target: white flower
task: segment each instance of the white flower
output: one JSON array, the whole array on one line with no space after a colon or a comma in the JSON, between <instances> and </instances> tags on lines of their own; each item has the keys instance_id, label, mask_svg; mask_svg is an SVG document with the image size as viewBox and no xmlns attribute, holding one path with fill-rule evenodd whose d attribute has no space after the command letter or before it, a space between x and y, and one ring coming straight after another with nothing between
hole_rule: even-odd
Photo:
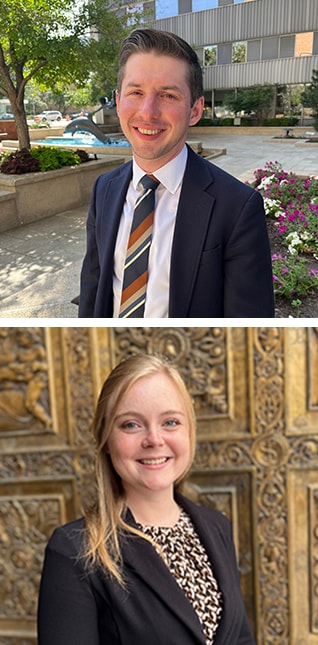
<instances>
[{"instance_id":1,"label":"white flower","mask_svg":"<svg viewBox=\"0 0 318 645\"><path fill-rule=\"evenodd\" d=\"M302 244L302 240L300 238L298 234L299 233L295 231L293 232L292 232L286 236L286 239L289 243L288 248L288 252L292 255L297 255L298 251L297 247Z\"/></svg>"},{"instance_id":2,"label":"white flower","mask_svg":"<svg viewBox=\"0 0 318 645\"><path fill-rule=\"evenodd\" d=\"M273 200L269 198L265 197L264 200L264 205L265 211L267 215L273 213L273 211L276 217L277 210L278 211L280 211L280 204L277 200Z\"/></svg>"},{"instance_id":3,"label":"white flower","mask_svg":"<svg viewBox=\"0 0 318 645\"><path fill-rule=\"evenodd\" d=\"M280 210L277 210L274 214L275 217L278 218L280 217L285 218L285 214L284 211Z\"/></svg>"},{"instance_id":4,"label":"white flower","mask_svg":"<svg viewBox=\"0 0 318 645\"><path fill-rule=\"evenodd\" d=\"M302 232L301 232L300 236L303 241L306 240L310 240L311 238L311 234L310 234L306 231Z\"/></svg>"},{"instance_id":5,"label":"white flower","mask_svg":"<svg viewBox=\"0 0 318 645\"><path fill-rule=\"evenodd\" d=\"M270 175L272 176L267 177L263 177L258 187L260 189L264 189L268 186L272 184L275 179L275 174Z\"/></svg>"},{"instance_id":6,"label":"white flower","mask_svg":"<svg viewBox=\"0 0 318 645\"><path fill-rule=\"evenodd\" d=\"M286 240L290 242L290 244L295 245L296 245L302 242L301 241L298 232L295 231L290 233L286 236Z\"/></svg>"}]
</instances>

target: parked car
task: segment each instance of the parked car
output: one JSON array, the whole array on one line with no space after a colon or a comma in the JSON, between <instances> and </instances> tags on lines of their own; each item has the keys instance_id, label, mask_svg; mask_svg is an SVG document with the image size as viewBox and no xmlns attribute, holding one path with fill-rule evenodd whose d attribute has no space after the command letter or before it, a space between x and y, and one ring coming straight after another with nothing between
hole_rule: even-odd
<instances>
[{"instance_id":1,"label":"parked car","mask_svg":"<svg viewBox=\"0 0 318 645\"><path fill-rule=\"evenodd\" d=\"M0 117L1 120L14 120L14 117L12 113L3 113L5 114L1 114Z\"/></svg>"},{"instance_id":2,"label":"parked car","mask_svg":"<svg viewBox=\"0 0 318 645\"><path fill-rule=\"evenodd\" d=\"M34 119L37 122L59 121L62 119L62 114L61 112L56 110L57 111L51 110L52 111L47 110L35 116Z\"/></svg>"},{"instance_id":3,"label":"parked car","mask_svg":"<svg viewBox=\"0 0 318 645\"><path fill-rule=\"evenodd\" d=\"M69 112L67 116L66 114L66 119L68 115L71 121L72 120L79 117L86 116L86 117L89 116L89 113L84 111L79 111L77 112L70 113Z\"/></svg>"}]
</instances>

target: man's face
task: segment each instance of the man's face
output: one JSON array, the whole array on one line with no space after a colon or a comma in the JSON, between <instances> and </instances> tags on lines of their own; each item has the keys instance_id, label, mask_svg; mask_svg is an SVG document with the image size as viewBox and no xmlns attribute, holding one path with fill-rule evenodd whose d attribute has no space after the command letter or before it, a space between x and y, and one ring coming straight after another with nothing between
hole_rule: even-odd
<instances>
[{"instance_id":1,"label":"man's face","mask_svg":"<svg viewBox=\"0 0 318 645\"><path fill-rule=\"evenodd\" d=\"M147 172L152 172L164 165L179 154L186 140L188 126L196 124L202 114L204 102L203 97L198 98L192 107L190 90L187 81L187 65L185 61L164 55L159 55L153 52L132 54L127 61L121 89L117 96L117 110L123 132L132 145L134 156L139 166Z\"/></svg>"}]
</instances>

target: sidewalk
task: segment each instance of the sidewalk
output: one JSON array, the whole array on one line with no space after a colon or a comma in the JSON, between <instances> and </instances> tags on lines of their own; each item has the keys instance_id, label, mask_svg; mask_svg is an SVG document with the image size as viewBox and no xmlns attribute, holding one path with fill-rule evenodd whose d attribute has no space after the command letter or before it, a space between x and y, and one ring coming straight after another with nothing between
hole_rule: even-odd
<instances>
[{"instance_id":1,"label":"sidewalk","mask_svg":"<svg viewBox=\"0 0 318 645\"><path fill-rule=\"evenodd\" d=\"M55 216L0 234L0 279L1 287L0 318L77 318L78 307L70 302L79 294L79 277L85 249L85 227L88 205L72 211L67 211ZM254 169L263 167L267 161L279 161L285 171L291 171L303 175L318 175L318 147L307 143L307 147L296 147L296 141L280 142L263 136L245 135L220 135L192 135L192 139L201 140L204 147L227 148L227 154L215 159L214 163L243 181L252 180Z\"/></svg>"}]
</instances>

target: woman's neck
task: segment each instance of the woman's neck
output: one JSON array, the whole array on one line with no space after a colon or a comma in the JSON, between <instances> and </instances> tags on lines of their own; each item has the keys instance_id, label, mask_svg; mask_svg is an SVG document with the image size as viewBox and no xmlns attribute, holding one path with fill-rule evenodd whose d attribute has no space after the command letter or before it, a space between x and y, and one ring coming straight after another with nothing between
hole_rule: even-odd
<instances>
[{"instance_id":1,"label":"woman's neck","mask_svg":"<svg viewBox=\"0 0 318 645\"><path fill-rule=\"evenodd\" d=\"M162 526L169 527L173 526L178 522L180 514L180 508L172 496L172 497L153 495L148 499L131 495L127 495L126 503L133 515L136 522L148 526Z\"/></svg>"}]
</instances>

